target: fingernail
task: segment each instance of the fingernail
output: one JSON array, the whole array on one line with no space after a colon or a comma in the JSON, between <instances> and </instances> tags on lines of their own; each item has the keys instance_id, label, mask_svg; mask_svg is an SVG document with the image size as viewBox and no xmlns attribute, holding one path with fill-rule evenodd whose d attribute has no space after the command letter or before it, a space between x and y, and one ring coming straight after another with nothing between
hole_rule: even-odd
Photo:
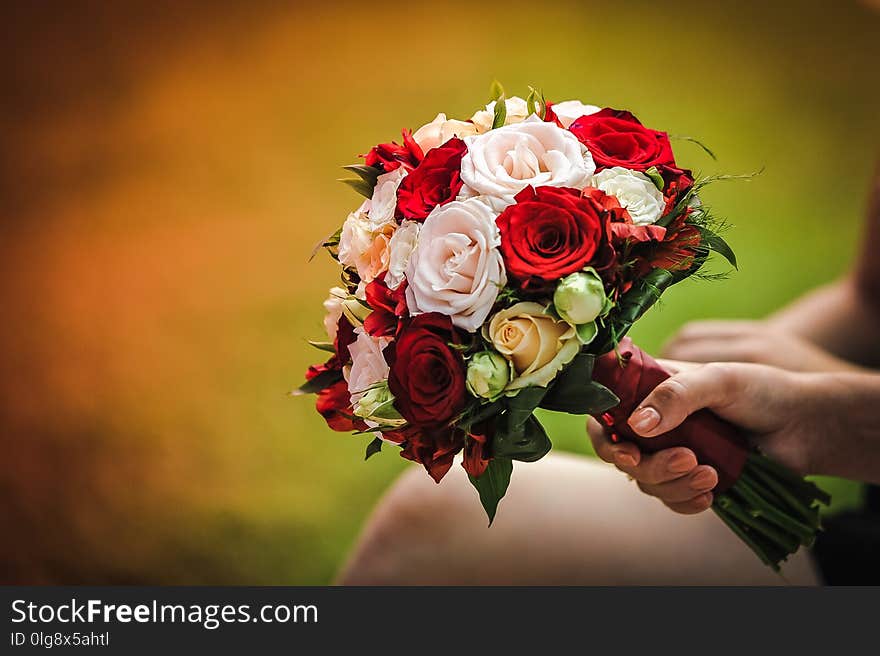
<instances>
[{"instance_id":1,"label":"fingernail","mask_svg":"<svg viewBox=\"0 0 880 656\"><path fill-rule=\"evenodd\" d=\"M661 418L657 410L651 407L643 407L635 411L629 419L628 423L636 432L641 433L647 432L659 424Z\"/></svg>"},{"instance_id":2,"label":"fingernail","mask_svg":"<svg viewBox=\"0 0 880 656\"><path fill-rule=\"evenodd\" d=\"M709 470L703 470L694 476L690 485L693 490L700 491L708 490L714 487L716 483L716 478L714 473Z\"/></svg>"},{"instance_id":3,"label":"fingernail","mask_svg":"<svg viewBox=\"0 0 880 656\"><path fill-rule=\"evenodd\" d=\"M691 470L695 465L693 457L688 453L683 453L679 452L672 456L668 462L667 469L673 473L684 473Z\"/></svg>"},{"instance_id":4,"label":"fingernail","mask_svg":"<svg viewBox=\"0 0 880 656\"><path fill-rule=\"evenodd\" d=\"M626 453L620 452L614 453L614 459L616 464L621 466L628 467L633 467L637 464L634 458L630 455Z\"/></svg>"}]
</instances>

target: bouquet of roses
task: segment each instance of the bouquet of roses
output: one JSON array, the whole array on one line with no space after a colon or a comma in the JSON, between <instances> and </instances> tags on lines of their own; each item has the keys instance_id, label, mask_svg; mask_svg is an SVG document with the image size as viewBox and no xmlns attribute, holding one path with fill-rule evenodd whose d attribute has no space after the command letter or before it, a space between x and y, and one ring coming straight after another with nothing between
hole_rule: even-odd
<instances>
[{"instance_id":1,"label":"bouquet of roses","mask_svg":"<svg viewBox=\"0 0 880 656\"><path fill-rule=\"evenodd\" d=\"M325 363L311 367L298 393L317 393L317 409L332 429L375 436L365 449L368 459L386 443L398 446L403 457L421 464L438 483L462 452L463 465L491 521L510 481L513 461L534 462L550 451L551 441L533 412L538 409L596 416L618 440L633 440L648 451L684 444L720 472L713 510L769 565L775 568L801 545L810 544L819 528L818 502L829 502L822 490L757 452L732 426L705 410L692 415L676 430L659 438L641 439L625 422L638 403L669 374L624 335L669 286L697 273L713 250L735 265L734 254L717 232L720 224L700 201L699 191L716 177L698 180L675 162L668 134L645 127L631 113L572 101L549 103L533 88L527 99L506 97L497 82L493 87L494 101L465 121L439 116L398 142L378 144L365 155L365 164L344 167L357 176L343 181L367 198L322 245L342 266L342 282L325 301L328 342L311 342L332 354Z\"/></svg>"}]
</instances>

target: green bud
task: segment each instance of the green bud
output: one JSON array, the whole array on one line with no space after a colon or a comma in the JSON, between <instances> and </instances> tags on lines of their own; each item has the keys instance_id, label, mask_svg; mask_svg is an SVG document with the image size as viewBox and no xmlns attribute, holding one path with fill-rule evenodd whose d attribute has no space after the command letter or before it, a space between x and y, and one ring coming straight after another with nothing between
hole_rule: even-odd
<instances>
[{"instance_id":1,"label":"green bud","mask_svg":"<svg viewBox=\"0 0 880 656\"><path fill-rule=\"evenodd\" d=\"M402 417L393 405L394 397L391 393L386 382L375 385L367 390L359 400L354 409L354 414L359 417L387 425L396 425L402 423Z\"/></svg>"},{"instance_id":2,"label":"green bud","mask_svg":"<svg viewBox=\"0 0 880 656\"><path fill-rule=\"evenodd\" d=\"M500 396L510 380L510 364L504 357L494 351L483 351L473 355L468 364L466 382L468 390L475 396L492 400Z\"/></svg>"},{"instance_id":3,"label":"green bud","mask_svg":"<svg viewBox=\"0 0 880 656\"><path fill-rule=\"evenodd\" d=\"M602 280L594 270L590 269L584 271L572 273L561 280L555 291L553 299L555 308L560 317L568 323L575 326L591 323L608 311L609 304L606 297Z\"/></svg>"}]
</instances>

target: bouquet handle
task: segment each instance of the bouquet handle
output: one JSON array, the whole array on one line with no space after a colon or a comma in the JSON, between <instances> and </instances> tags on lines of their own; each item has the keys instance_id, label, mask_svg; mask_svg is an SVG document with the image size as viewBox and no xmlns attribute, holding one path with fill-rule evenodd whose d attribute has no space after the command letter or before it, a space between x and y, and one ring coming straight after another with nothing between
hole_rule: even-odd
<instances>
[{"instance_id":1,"label":"bouquet handle","mask_svg":"<svg viewBox=\"0 0 880 656\"><path fill-rule=\"evenodd\" d=\"M706 409L694 413L674 430L653 438L645 438L634 433L627 423L629 416L652 390L671 375L655 360L625 337L616 349L597 358L592 374L595 381L609 388L621 400L618 405L595 418L605 425L613 439L632 442L648 453L682 445L693 450L699 462L715 467L720 480L714 491L713 511L768 565L778 571L781 562L801 546L811 546L820 527L818 504L830 504L830 496L812 483L757 451L737 428Z\"/></svg>"}]
</instances>

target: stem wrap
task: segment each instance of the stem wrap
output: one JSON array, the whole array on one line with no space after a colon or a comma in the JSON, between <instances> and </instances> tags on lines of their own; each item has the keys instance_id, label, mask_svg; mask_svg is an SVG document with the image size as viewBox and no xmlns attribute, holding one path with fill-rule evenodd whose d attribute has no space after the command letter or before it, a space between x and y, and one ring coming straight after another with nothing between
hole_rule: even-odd
<instances>
[{"instance_id":1,"label":"stem wrap","mask_svg":"<svg viewBox=\"0 0 880 656\"><path fill-rule=\"evenodd\" d=\"M611 390L620 400L619 404L596 419L610 429L613 441L624 440L637 444L641 450L650 453L676 446L691 448L700 463L710 465L718 471L719 483L714 492L722 493L731 487L740 477L750 451L746 438L733 426L706 409L695 412L674 430L655 437L645 438L633 433L626 420L650 392L671 375L656 360L639 348L628 337L621 340L616 351L611 351L597 358L592 375L593 379Z\"/></svg>"}]
</instances>

